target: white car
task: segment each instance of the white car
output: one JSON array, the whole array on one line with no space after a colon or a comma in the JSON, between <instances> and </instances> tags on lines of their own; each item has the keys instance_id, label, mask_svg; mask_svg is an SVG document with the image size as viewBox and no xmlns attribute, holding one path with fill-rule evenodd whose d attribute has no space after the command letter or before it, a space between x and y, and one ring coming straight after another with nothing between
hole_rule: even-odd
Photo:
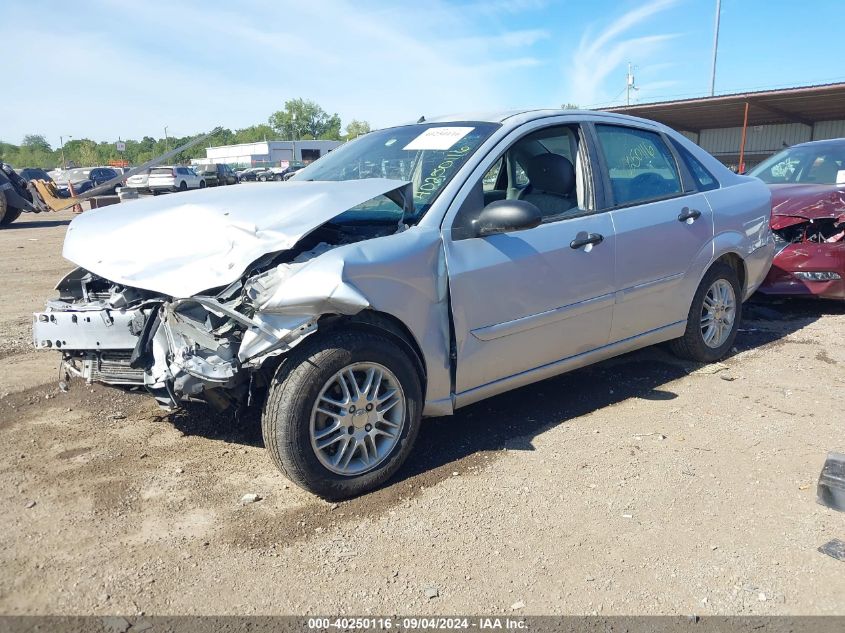
<instances>
[{"instance_id":1,"label":"white car","mask_svg":"<svg viewBox=\"0 0 845 633\"><path fill-rule=\"evenodd\" d=\"M204 179L197 175L191 168L179 166L167 166L163 167L155 167L151 169L147 182L147 188L154 193L165 191L184 191L190 189L201 189L206 187L206 183Z\"/></svg>"},{"instance_id":2,"label":"white car","mask_svg":"<svg viewBox=\"0 0 845 633\"><path fill-rule=\"evenodd\" d=\"M133 175L127 179L125 186L126 188L143 191L148 191L148 181L150 170Z\"/></svg>"}]
</instances>

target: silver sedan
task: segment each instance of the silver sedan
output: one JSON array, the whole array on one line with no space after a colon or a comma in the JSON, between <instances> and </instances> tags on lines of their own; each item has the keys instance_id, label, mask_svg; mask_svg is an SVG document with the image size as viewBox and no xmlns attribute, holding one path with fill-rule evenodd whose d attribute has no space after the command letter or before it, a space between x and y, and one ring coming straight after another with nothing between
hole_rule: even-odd
<instances>
[{"instance_id":1,"label":"silver sedan","mask_svg":"<svg viewBox=\"0 0 845 633\"><path fill-rule=\"evenodd\" d=\"M177 197L143 199L86 213L71 222L63 255L78 266L58 286L60 296L34 317L34 344L61 352L65 375L148 392L170 410L186 400L202 400L217 408L237 408L263 402L262 431L273 462L294 482L327 499L357 495L387 482L408 455L424 416L443 416L473 402L641 347L667 341L683 357L707 363L722 358L733 345L745 300L755 291L771 266L774 244L769 225L771 205L768 187L755 179L734 174L686 138L657 123L615 114L549 110L437 119L372 132L346 144L296 174L290 182L189 192Z\"/></svg>"}]
</instances>

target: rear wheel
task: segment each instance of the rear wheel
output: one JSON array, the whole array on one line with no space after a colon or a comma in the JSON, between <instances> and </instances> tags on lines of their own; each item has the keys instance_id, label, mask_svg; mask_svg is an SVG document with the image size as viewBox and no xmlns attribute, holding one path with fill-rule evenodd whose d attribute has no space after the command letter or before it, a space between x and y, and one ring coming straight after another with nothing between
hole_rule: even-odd
<instances>
[{"instance_id":1,"label":"rear wheel","mask_svg":"<svg viewBox=\"0 0 845 633\"><path fill-rule=\"evenodd\" d=\"M725 357L735 340L742 312L741 289L736 271L726 263L717 262L706 273L697 290L690 309L684 336L671 342L670 347L675 354L681 357L700 362L713 362Z\"/></svg>"},{"instance_id":2,"label":"rear wheel","mask_svg":"<svg viewBox=\"0 0 845 633\"><path fill-rule=\"evenodd\" d=\"M264 441L276 466L292 481L305 489L326 499L343 499L367 492L381 485L393 475L409 454L419 429L422 407L421 381L413 362L406 352L391 340L368 332L338 332L307 339L294 349L279 368L271 385L262 416L262 428Z\"/></svg>"},{"instance_id":3,"label":"rear wheel","mask_svg":"<svg viewBox=\"0 0 845 633\"><path fill-rule=\"evenodd\" d=\"M188 187L187 188L187 183L184 181L182 181L179 186L179 190L182 191L186 191Z\"/></svg>"}]
</instances>

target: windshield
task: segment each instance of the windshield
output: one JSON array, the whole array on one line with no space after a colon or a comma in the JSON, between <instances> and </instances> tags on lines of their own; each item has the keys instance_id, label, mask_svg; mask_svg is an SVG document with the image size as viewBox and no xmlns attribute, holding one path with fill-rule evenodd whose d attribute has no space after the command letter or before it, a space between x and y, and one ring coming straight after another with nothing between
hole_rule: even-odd
<instances>
[{"instance_id":1,"label":"windshield","mask_svg":"<svg viewBox=\"0 0 845 633\"><path fill-rule=\"evenodd\" d=\"M820 145L798 146L784 150L754 168L749 174L758 178L768 184L823 184L828 185L845 184L845 144L818 144Z\"/></svg>"},{"instance_id":2,"label":"windshield","mask_svg":"<svg viewBox=\"0 0 845 633\"><path fill-rule=\"evenodd\" d=\"M372 178L383 178L412 182L415 207L414 218L407 218L417 220L428 210L439 194L465 161L499 125L489 123L420 124L387 129L369 133L340 147L297 172L293 180L339 181ZM374 219L378 216L391 216L397 214L397 205L381 196L374 201L351 210L339 218L347 221Z\"/></svg>"}]
</instances>

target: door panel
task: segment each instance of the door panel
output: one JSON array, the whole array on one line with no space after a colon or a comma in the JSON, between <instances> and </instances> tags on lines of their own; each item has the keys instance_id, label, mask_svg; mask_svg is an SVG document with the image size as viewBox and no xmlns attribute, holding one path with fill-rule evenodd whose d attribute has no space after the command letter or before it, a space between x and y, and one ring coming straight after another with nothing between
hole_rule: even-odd
<instances>
[{"instance_id":1,"label":"door panel","mask_svg":"<svg viewBox=\"0 0 845 633\"><path fill-rule=\"evenodd\" d=\"M679 291L683 278L702 249L712 247L713 225L712 212L703 194L698 193L610 211L616 232L616 303L610 340L613 342L686 319L691 298L682 296ZM678 219L683 214L689 215L694 211L700 212L698 218Z\"/></svg>"},{"instance_id":2,"label":"door panel","mask_svg":"<svg viewBox=\"0 0 845 633\"><path fill-rule=\"evenodd\" d=\"M479 238L457 240L445 239L445 243L457 352L456 392L460 392L605 345L610 333L613 306L615 239L611 215L603 213L543 224L533 229ZM604 238L601 243L572 249L571 241L595 232Z\"/></svg>"}]
</instances>

